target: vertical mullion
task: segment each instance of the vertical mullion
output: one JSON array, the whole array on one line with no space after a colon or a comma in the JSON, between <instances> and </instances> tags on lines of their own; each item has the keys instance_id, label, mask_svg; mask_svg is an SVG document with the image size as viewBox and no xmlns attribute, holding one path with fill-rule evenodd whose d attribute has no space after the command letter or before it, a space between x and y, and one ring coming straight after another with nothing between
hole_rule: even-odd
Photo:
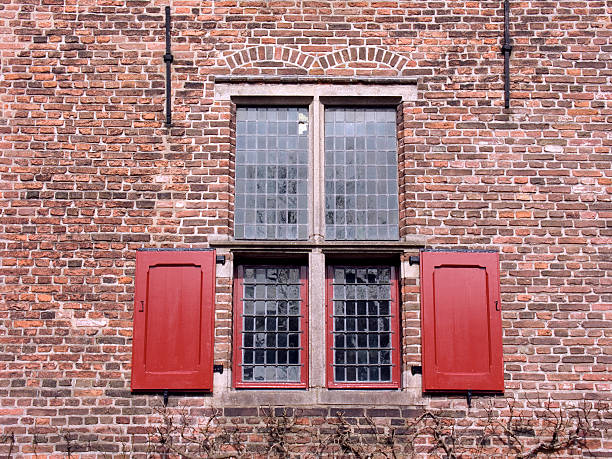
<instances>
[{"instance_id":1,"label":"vertical mullion","mask_svg":"<svg viewBox=\"0 0 612 459\"><path fill-rule=\"evenodd\" d=\"M311 207L312 211L312 238L315 240L323 240L324 236L324 133L324 108L318 96L315 96L309 110L310 116L312 120L312 135L311 139L312 153L311 165L312 181Z\"/></svg>"}]
</instances>

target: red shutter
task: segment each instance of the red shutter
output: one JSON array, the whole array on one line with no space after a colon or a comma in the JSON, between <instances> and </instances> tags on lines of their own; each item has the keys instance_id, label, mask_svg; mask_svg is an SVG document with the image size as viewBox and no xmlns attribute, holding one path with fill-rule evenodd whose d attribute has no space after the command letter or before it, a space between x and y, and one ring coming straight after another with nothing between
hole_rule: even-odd
<instances>
[{"instance_id":1,"label":"red shutter","mask_svg":"<svg viewBox=\"0 0 612 459\"><path fill-rule=\"evenodd\" d=\"M421 282L422 358L424 391L504 391L501 313L499 286L499 258L497 253L479 252L432 252L422 251L420 260Z\"/></svg>"},{"instance_id":2,"label":"red shutter","mask_svg":"<svg viewBox=\"0 0 612 459\"><path fill-rule=\"evenodd\" d=\"M214 303L215 283L215 251L142 251L137 253L136 266L132 370L131 390L185 390L212 391L213 376Z\"/></svg>"}]
</instances>

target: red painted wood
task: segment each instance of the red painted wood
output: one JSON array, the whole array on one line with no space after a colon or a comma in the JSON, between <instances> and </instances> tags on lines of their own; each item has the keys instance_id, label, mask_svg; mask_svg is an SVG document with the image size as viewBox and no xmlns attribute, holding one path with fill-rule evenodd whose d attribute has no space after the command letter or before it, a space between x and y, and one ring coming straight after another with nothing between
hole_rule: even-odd
<instances>
[{"instance_id":1,"label":"red painted wood","mask_svg":"<svg viewBox=\"0 0 612 459\"><path fill-rule=\"evenodd\" d=\"M423 387L423 391L503 391L503 359L499 283L499 258L497 253L469 252L432 252L422 251L420 256Z\"/></svg>"},{"instance_id":2,"label":"red painted wood","mask_svg":"<svg viewBox=\"0 0 612 459\"><path fill-rule=\"evenodd\" d=\"M162 390L211 391L213 382L214 299L215 291L215 251L159 251L159 252L137 252L132 369L132 390Z\"/></svg>"},{"instance_id":3,"label":"red painted wood","mask_svg":"<svg viewBox=\"0 0 612 459\"><path fill-rule=\"evenodd\" d=\"M391 301L390 308L391 318L390 322L392 333L391 339L392 347L392 352L391 357L393 365L391 375L391 381L387 382L373 382L369 383L359 382L335 382L333 370L333 280L335 264L327 267L326 286L326 373L327 388L338 389L395 389L400 387L401 364L400 355L400 339L398 287L399 286L397 270L394 266L388 266L391 270ZM350 267L361 267L366 265L352 265ZM373 265L367 265L369 267L377 267Z\"/></svg>"},{"instance_id":4,"label":"red painted wood","mask_svg":"<svg viewBox=\"0 0 612 459\"><path fill-rule=\"evenodd\" d=\"M301 287L300 285L301 309L300 327L302 331L300 342L300 360L303 364L300 374L300 382L264 382L260 383L248 381L242 382L242 334L243 322L242 318L243 310L243 303L242 298L244 273L245 265L239 265L236 271L236 275L234 279L234 293L233 304L234 316L233 339L233 355L232 374L233 384L235 388L243 389L250 388L273 388L296 389L304 389L308 387L309 362L309 353L308 338L309 334L308 323L309 312L308 305L308 272L307 267L303 266L299 267ZM258 268L282 266L285 265L253 265Z\"/></svg>"}]
</instances>

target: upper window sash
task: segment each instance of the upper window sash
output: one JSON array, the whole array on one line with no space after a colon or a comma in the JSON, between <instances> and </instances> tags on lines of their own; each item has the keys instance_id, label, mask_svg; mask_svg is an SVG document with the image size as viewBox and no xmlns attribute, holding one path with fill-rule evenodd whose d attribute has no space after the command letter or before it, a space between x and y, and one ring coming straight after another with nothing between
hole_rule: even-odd
<instances>
[{"instance_id":1,"label":"upper window sash","mask_svg":"<svg viewBox=\"0 0 612 459\"><path fill-rule=\"evenodd\" d=\"M398 191L397 112L395 107L325 107L324 139L325 158L324 165L325 187L325 240L399 240L398 216L399 212Z\"/></svg>"},{"instance_id":2,"label":"upper window sash","mask_svg":"<svg viewBox=\"0 0 612 459\"><path fill-rule=\"evenodd\" d=\"M309 123L307 107L273 107L252 106L236 108L236 151L234 233L236 239L307 240L309 224L308 183L309 159L308 133Z\"/></svg>"},{"instance_id":3,"label":"upper window sash","mask_svg":"<svg viewBox=\"0 0 612 459\"><path fill-rule=\"evenodd\" d=\"M393 241L399 239L399 203L397 135L397 106L338 106L339 98L330 98L328 107L315 98L309 107L291 106L264 106L260 100L257 104L236 107L236 148L234 237L238 240L368 240Z\"/></svg>"}]
</instances>

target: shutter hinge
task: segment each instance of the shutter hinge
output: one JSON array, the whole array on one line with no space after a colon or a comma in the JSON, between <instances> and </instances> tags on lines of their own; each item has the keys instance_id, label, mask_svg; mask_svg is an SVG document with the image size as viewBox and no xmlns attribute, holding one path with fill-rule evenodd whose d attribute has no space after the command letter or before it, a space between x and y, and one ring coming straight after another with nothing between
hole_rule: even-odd
<instances>
[{"instance_id":1,"label":"shutter hinge","mask_svg":"<svg viewBox=\"0 0 612 459\"><path fill-rule=\"evenodd\" d=\"M472 396L472 391L470 390L468 390L466 395L467 403L468 408L471 408Z\"/></svg>"},{"instance_id":2,"label":"shutter hinge","mask_svg":"<svg viewBox=\"0 0 612 459\"><path fill-rule=\"evenodd\" d=\"M422 374L422 366L418 365L415 365L411 366L411 374L414 375L418 374Z\"/></svg>"},{"instance_id":3,"label":"shutter hinge","mask_svg":"<svg viewBox=\"0 0 612 459\"><path fill-rule=\"evenodd\" d=\"M225 265L226 259L225 255L216 255L216 264L218 264Z\"/></svg>"},{"instance_id":4,"label":"shutter hinge","mask_svg":"<svg viewBox=\"0 0 612 459\"><path fill-rule=\"evenodd\" d=\"M223 365L213 365L213 373L216 373L223 374L224 369Z\"/></svg>"},{"instance_id":5,"label":"shutter hinge","mask_svg":"<svg viewBox=\"0 0 612 459\"><path fill-rule=\"evenodd\" d=\"M168 390L164 390L163 393L163 403L164 407L167 407L168 402L169 392Z\"/></svg>"},{"instance_id":6,"label":"shutter hinge","mask_svg":"<svg viewBox=\"0 0 612 459\"><path fill-rule=\"evenodd\" d=\"M411 266L415 264L420 264L420 256L409 256L408 261L409 261L409 265Z\"/></svg>"}]
</instances>

